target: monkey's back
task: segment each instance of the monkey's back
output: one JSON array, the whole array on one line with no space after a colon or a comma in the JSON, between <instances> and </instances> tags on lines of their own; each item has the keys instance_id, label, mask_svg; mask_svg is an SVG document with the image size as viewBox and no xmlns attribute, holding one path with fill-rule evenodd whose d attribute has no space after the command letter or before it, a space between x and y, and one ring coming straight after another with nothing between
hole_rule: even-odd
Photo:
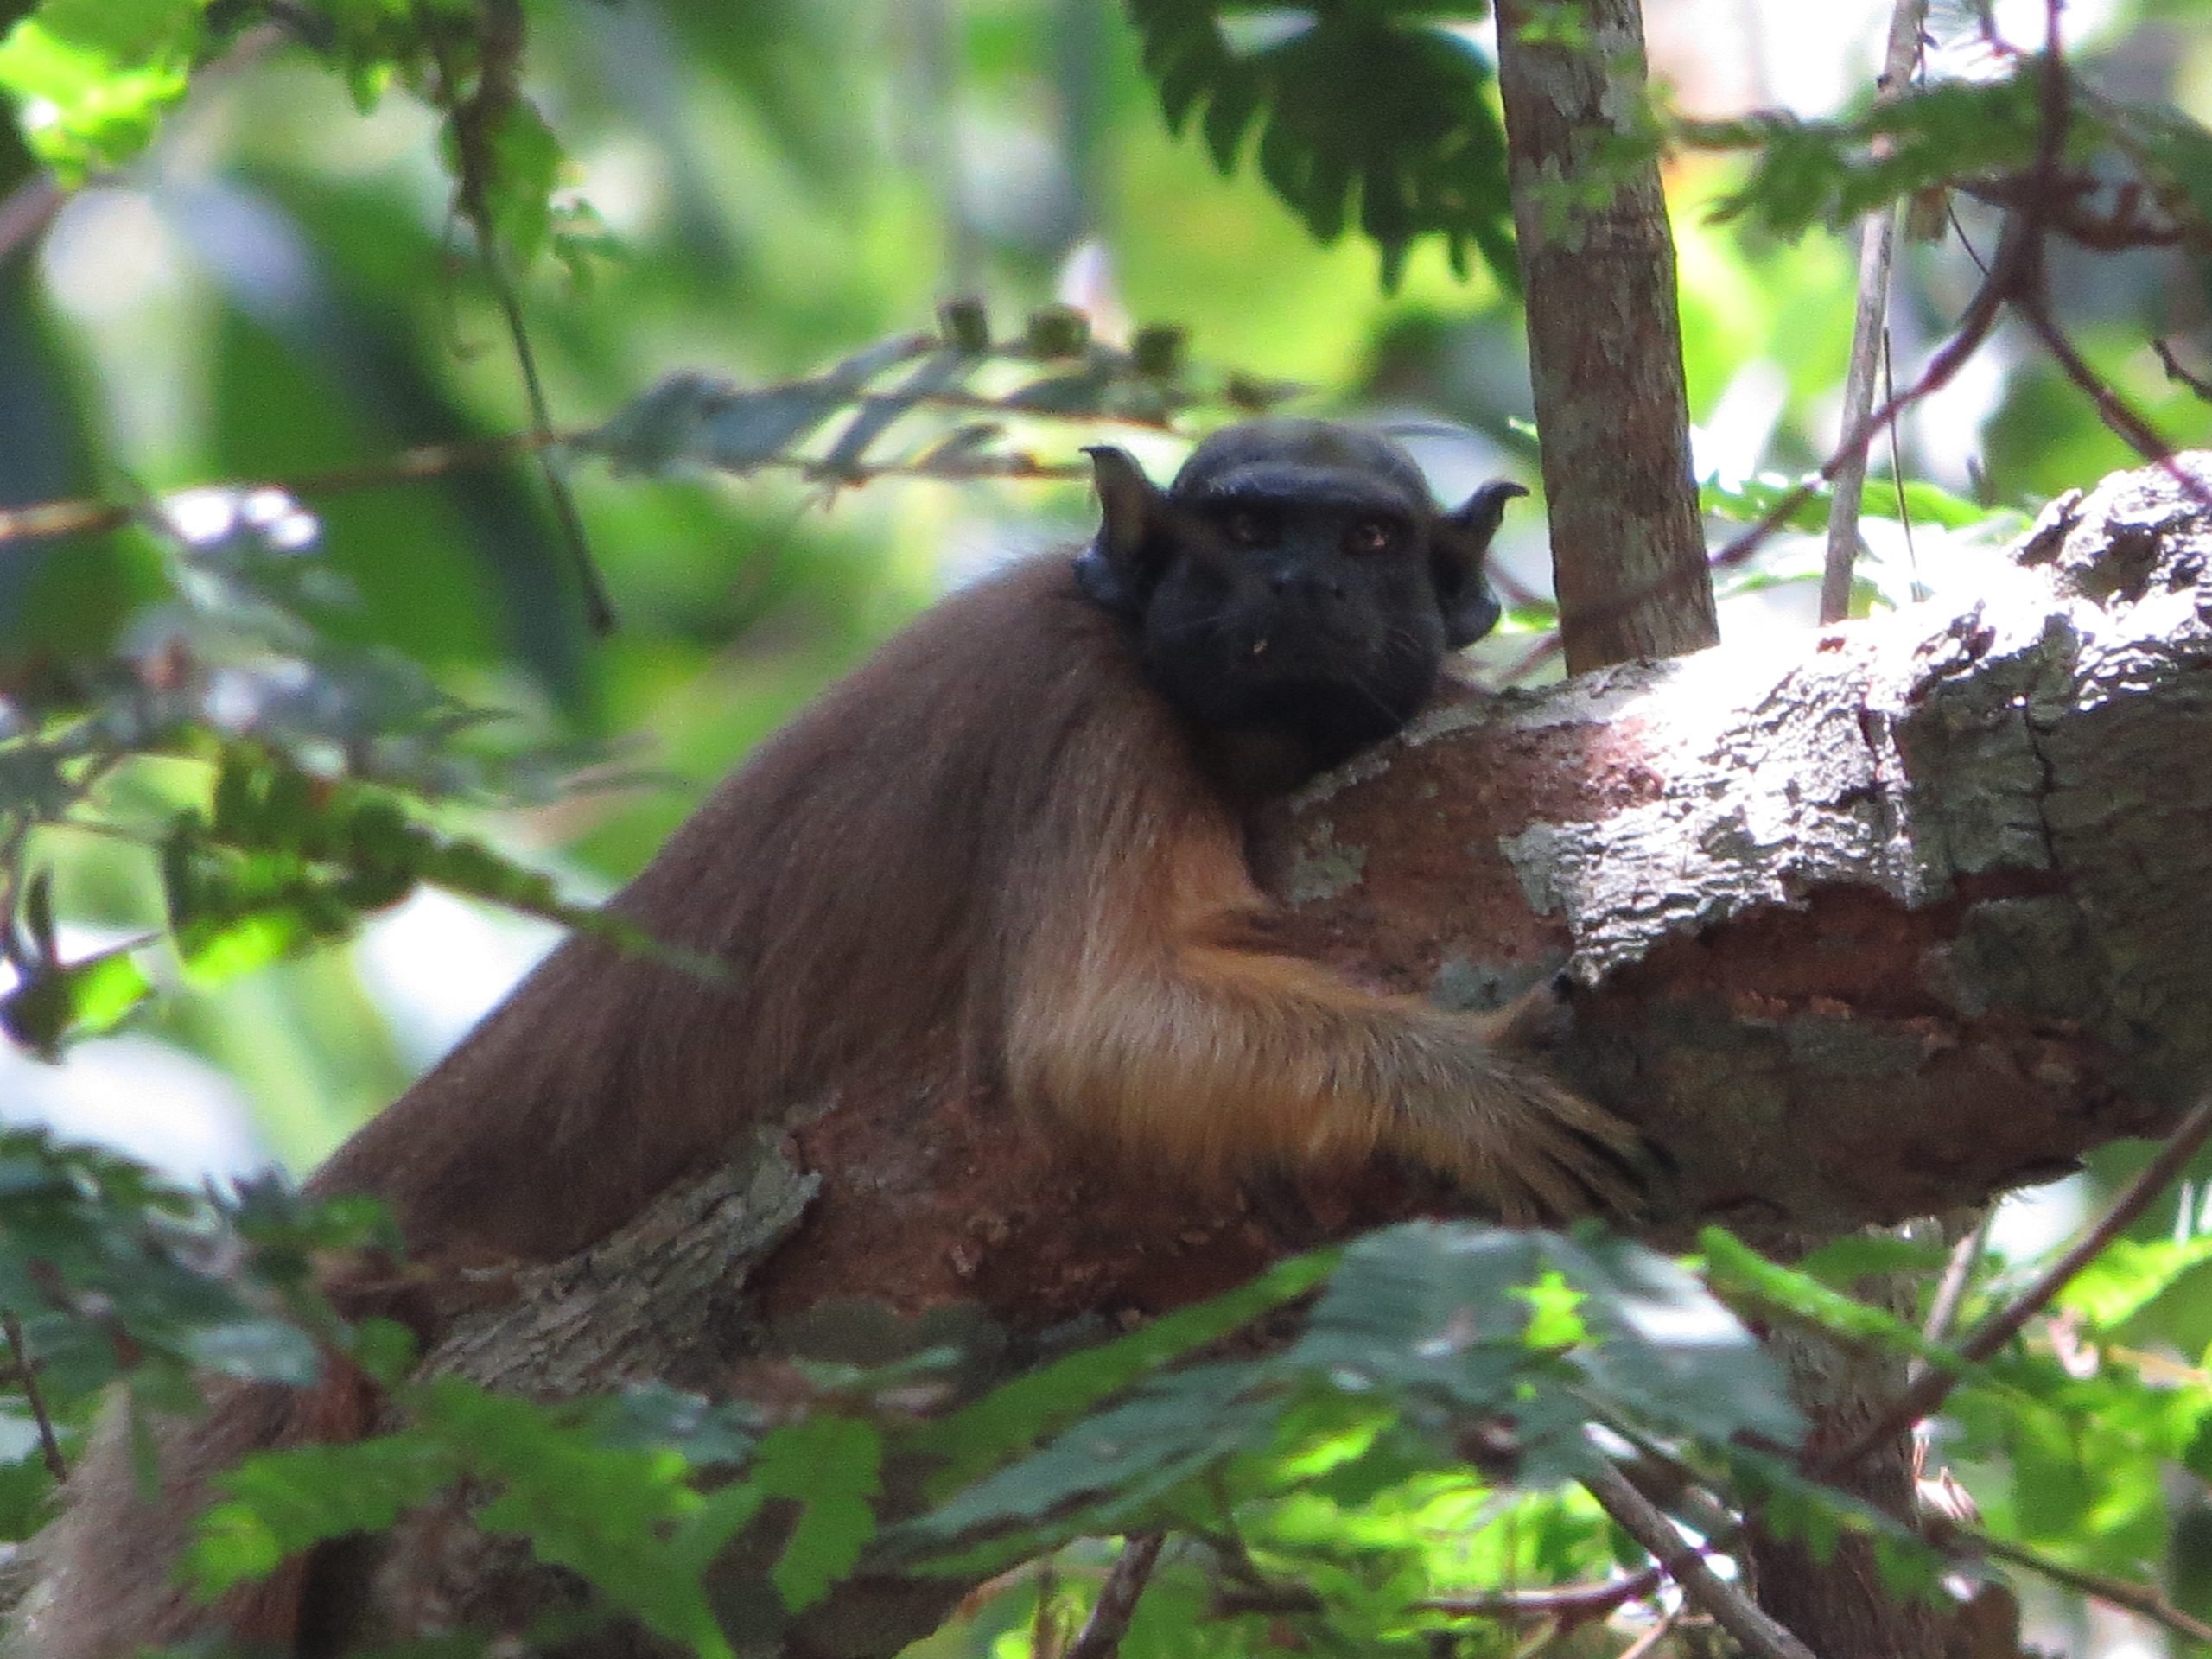
<instances>
[{"instance_id":1,"label":"monkey's back","mask_svg":"<svg viewBox=\"0 0 2212 1659\"><path fill-rule=\"evenodd\" d=\"M619 1224L751 1123L933 1039L978 1065L995 1053L1007 958L1040 918L1027 900L1090 860L1121 826L1148 820L1137 801L1098 798L1090 779L1128 779L1123 756L1144 753L1155 790L1187 793L1157 759L1184 746L1173 715L1145 686L1122 631L1078 594L1065 556L1027 560L948 598L912 624L767 742L716 790L612 906L665 943L712 954L729 969L723 984L582 936L565 943L439 1065L339 1150L314 1180L315 1190L372 1192L393 1205L413 1251L553 1258L581 1248Z\"/></svg>"},{"instance_id":2,"label":"monkey's back","mask_svg":"<svg viewBox=\"0 0 2212 1659\"><path fill-rule=\"evenodd\" d=\"M391 1205L416 1260L558 1259L613 1231L674 1181L709 1163L747 1126L923 1052L995 1064L1009 958L1067 918L1067 902L1121 839L1206 796L1175 762L1185 742L1172 715L1146 687L1119 628L1080 596L1065 556L1025 562L950 598L925 613L766 743L703 803L612 907L667 943L715 955L729 969L721 984L585 937L571 938L417 1084L342 1146L311 1182L313 1191L372 1192ZM9 1649L35 1659L105 1659L220 1625L244 1639L287 1641L300 1613L303 1566L207 1609L174 1586L169 1570L201 1483L253 1449L359 1434L374 1414L357 1380L337 1375L315 1390L219 1383L209 1412L162 1432L162 1497L139 1498L124 1421L113 1413L72 1482L65 1512L35 1546L43 1582L7 1634Z\"/></svg>"}]
</instances>

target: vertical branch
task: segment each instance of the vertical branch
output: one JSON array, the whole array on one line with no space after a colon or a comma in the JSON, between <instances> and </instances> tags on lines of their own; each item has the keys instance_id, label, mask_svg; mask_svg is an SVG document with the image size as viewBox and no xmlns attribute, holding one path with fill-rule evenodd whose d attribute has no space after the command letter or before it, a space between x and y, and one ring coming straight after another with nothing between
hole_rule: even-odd
<instances>
[{"instance_id":1,"label":"vertical branch","mask_svg":"<svg viewBox=\"0 0 2212 1659\"><path fill-rule=\"evenodd\" d=\"M1854 330L1845 387L1840 427L1846 435L1861 432L1872 410L1885 330L1897 212L1894 203L1869 214L1862 220ZM1853 568L1859 540L1858 524L1866 467L1868 441L1847 445L1835 474L1828 518L1819 616L1823 625L1841 621L1848 613ZM1878 98L1884 101L1894 99L1907 85L1918 58L1927 0L1897 0L1892 16Z\"/></svg>"},{"instance_id":2,"label":"vertical branch","mask_svg":"<svg viewBox=\"0 0 2212 1659\"><path fill-rule=\"evenodd\" d=\"M1644 55L1639 0L1586 0L1575 6L1540 6L1532 0L1499 0L1499 76L1506 122L1512 199L1527 303L1533 387L1567 664L1572 673L1636 658L1671 655L1713 645L1719 637L1691 464L1672 240L1644 105Z\"/></svg>"},{"instance_id":3,"label":"vertical branch","mask_svg":"<svg viewBox=\"0 0 2212 1659\"><path fill-rule=\"evenodd\" d=\"M69 1471L18 1319L11 1312L0 1315L0 1333L3 1333L11 1360L35 1421L45 1466L56 1483L66 1480Z\"/></svg>"},{"instance_id":4,"label":"vertical branch","mask_svg":"<svg viewBox=\"0 0 2212 1659\"><path fill-rule=\"evenodd\" d=\"M1161 1550L1165 1535L1159 1532L1128 1535L1085 1624L1069 1649L1065 1659L1115 1659Z\"/></svg>"},{"instance_id":5,"label":"vertical branch","mask_svg":"<svg viewBox=\"0 0 2212 1659\"><path fill-rule=\"evenodd\" d=\"M435 19L418 4L415 15L436 61L439 99L452 123L458 207L475 233L480 264L499 308L523 379L539 468L563 544L580 582L588 624L594 633L611 632L616 619L574 499L552 452L556 444L547 398L517 289L500 248L491 204L490 160L498 130L517 96L524 28L520 0L486 0L480 23L480 59L473 90L463 96L461 75Z\"/></svg>"}]
</instances>

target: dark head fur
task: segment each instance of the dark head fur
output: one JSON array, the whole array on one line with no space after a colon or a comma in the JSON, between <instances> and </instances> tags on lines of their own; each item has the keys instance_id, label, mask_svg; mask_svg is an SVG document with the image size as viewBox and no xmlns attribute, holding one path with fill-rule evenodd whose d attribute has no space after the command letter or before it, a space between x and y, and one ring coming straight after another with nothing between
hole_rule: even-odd
<instances>
[{"instance_id":1,"label":"dark head fur","mask_svg":"<svg viewBox=\"0 0 2212 1659\"><path fill-rule=\"evenodd\" d=\"M1207 736L1258 741L1309 772L1402 728L1429 696L1446 654L1487 633L1500 613L1482 565L1507 499L1526 493L1510 482L1489 483L1455 511L1440 510L1415 461L1394 441L1365 429L1318 420L1268 420L1226 428L1201 442L1164 493L1118 448L1092 448L1103 513L1102 528L1077 565L1084 592L1132 630L1148 680Z\"/></svg>"}]
</instances>

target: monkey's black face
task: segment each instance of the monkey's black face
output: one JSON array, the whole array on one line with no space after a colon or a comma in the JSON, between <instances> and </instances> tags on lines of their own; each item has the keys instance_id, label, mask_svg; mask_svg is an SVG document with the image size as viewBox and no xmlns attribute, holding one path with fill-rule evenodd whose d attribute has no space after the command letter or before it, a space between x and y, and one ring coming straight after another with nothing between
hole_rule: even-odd
<instances>
[{"instance_id":1,"label":"monkey's black face","mask_svg":"<svg viewBox=\"0 0 2212 1659\"><path fill-rule=\"evenodd\" d=\"M1205 730L1293 738L1319 767L1401 729L1430 696L1446 647L1446 627L1431 575L1424 506L1363 479L1307 477L1294 496L1254 486L1211 493L1192 505L1181 556L1162 571L1145 607L1141 637L1147 668L1158 688Z\"/></svg>"},{"instance_id":2,"label":"monkey's black face","mask_svg":"<svg viewBox=\"0 0 2212 1659\"><path fill-rule=\"evenodd\" d=\"M1083 592L1130 628L1151 683L1205 734L1259 740L1288 772L1324 767L1402 728L1431 695L1444 655L1489 632L1499 612L1482 568L1490 538L1517 485L1493 482L1452 512L1439 512L1418 466L1395 442L1357 427L1311 420L1268 420L1223 429L1203 442L1163 493L1119 449L1093 448L1103 516L1099 535L1075 563Z\"/></svg>"}]
</instances>

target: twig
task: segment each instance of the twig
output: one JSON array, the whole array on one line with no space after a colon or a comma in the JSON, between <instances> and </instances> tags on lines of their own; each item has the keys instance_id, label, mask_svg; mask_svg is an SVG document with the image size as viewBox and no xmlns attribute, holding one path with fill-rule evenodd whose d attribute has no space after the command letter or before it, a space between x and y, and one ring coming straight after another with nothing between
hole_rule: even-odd
<instances>
[{"instance_id":1,"label":"twig","mask_svg":"<svg viewBox=\"0 0 2212 1659\"><path fill-rule=\"evenodd\" d=\"M2150 219L2143 212L2141 184L2132 180L2117 186L2117 203L2111 213L2101 213L2083 201L2106 182L2094 173L2085 169L2065 172L2058 184L2064 194L2040 203L2038 209L2045 231L2100 253L2174 247L2199 251L2208 239L2205 232L2195 226ZM1998 179L1961 181L1957 187L1960 194L2009 211L2018 209L2030 182L2019 175ZM2141 161L2124 142L2119 147L2140 166Z\"/></svg>"},{"instance_id":2,"label":"twig","mask_svg":"<svg viewBox=\"0 0 2212 1659\"><path fill-rule=\"evenodd\" d=\"M1066 1653L1065 1659L1114 1659L1162 1548L1164 1533L1131 1534L1103 1586L1084 1624Z\"/></svg>"},{"instance_id":3,"label":"twig","mask_svg":"<svg viewBox=\"0 0 2212 1659\"><path fill-rule=\"evenodd\" d=\"M22 1390L36 1426L43 1459L48 1471L57 1482L67 1479L69 1471L23 1338L20 1322L13 1312L0 1315L0 1327L12 1357Z\"/></svg>"},{"instance_id":4,"label":"twig","mask_svg":"<svg viewBox=\"0 0 2212 1659\"><path fill-rule=\"evenodd\" d=\"M2177 1607L2150 1586L2092 1572L2050 1559L2015 1542L1997 1538L1977 1529L1955 1523L1942 1528L1942 1542L1964 1542L1975 1553L2014 1565L2091 1598L2154 1622L2192 1643L2212 1643L2212 1626Z\"/></svg>"},{"instance_id":5,"label":"twig","mask_svg":"<svg viewBox=\"0 0 2212 1659\"><path fill-rule=\"evenodd\" d=\"M475 232L479 263L500 311L522 378L541 472L565 550L582 584L588 624L595 634L612 632L616 618L571 493L550 452L551 422L548 402L518 292L499 245L487 184L486 163L498 127L515 105L524 28L519 0L487 0L480 13L475 87L464 97L445 37L420 3L414 8L416 24L429 42L438 73L437 101L447 109L453 132L459 207Z\"/></svg>"},{"instance_id":6,"label":"twig","mask_svg":"<svg viewBox=\"0 0 2212 1659\"><path fill-rule=\"evenodd\" d=\"M2012 1340L2059 1292L2134 1220L2179 1173L2212 1135L2212 1098L2200 1103L2177 1128L2156 1155L2082 1237L2008 1305L1983 1320L1958 1347L1959 1355L1969 1363L1988 1359ZM1935 1413L1957 1383L1952 1372L1931 1370L1907 1385L1887 1411L1838 1452L1821 1461L1817 1472L1829 1476Z\"/></svg>"},{"instance_id":7,"label":"twig","mask_svg":"<svg viewBox=\"0 0 2212 1659\"><path fill-rule=\"evenodd\" d=\"M1678 1607L1668 1610L1652 1627L1639 1637L1618 1656L1617 1659L1645 1659L1671 1631L1682 1615L1682 1610Z\"/></svg>"},{"instance_id":8,"label":"twig","mask_svg":"<svg viewBox=\"0 0 2212 1659\"><path fill-rule=\"evenodd\" d=\"M1516 683L1560 654L1563 649L1563 639L1558 629L1554 627L1541 635L1522 656L1498 674L1497 682L1502 684Z\"/></svg>"},{"instance_id":9,"label":"twig","mask_svg":"<svg viewBox=\"0 0 2212 1659\"><path fill-rule=\"evenodd\" d=\"M20 183L0 201L0 263L43 233L67 199L67 194L51 175L42 172Z\"/></svg>"},{"instance_id":10,"label":"twig","mask_svg":"<svg viewBox=\"0 0 2212 1659\"><path fill-rule=\"evenodd\" d=\"M1497 1591L1477 1595L1424 1598L1412 1604L1414 1610L1451 1616L1496 1619L1519 1619L1556 1617L1567 1627L1611 1614L1615 1609L1656 1590L1660 1575L1656 1572L1630 1578L1540 1589ZM1647 1576L1650 1580L1635 1593L1624 1593L1624 1590L1639 1586Z\"/></svg>"},{"instance_id":11,"label":"twig","mask_svg":"<svg viewBox=\"0 0 2212 1659\"><path fill-rule=\"evenodd\" d=\"M1916 601L1928 597L1928 590L1921 582L1898 429L1893 423L1886 433L1891 483L1895 500L1896 514L1903 537L1910 576L1911 597ZM1885 390L1894 390L1894 369L1890 335L1886 330L1882 338L1882 379Z\"/></svg>"},{"instance_id":12,"label":"twig","mask_svg":"<svg viewBox=\"0 0 2212 1659\"><path fill-rule=\"evenodd\" d=\"M1848 431L1834 453L1812 476L1780 497L1758 521L1731 540L1713 556L1713 564L1723 568L1740 563L1834 477L1849 454L1863 449L1875 434L1908 409L1945 386L1986 339L2015 285L2025 274L2032 239L2027 215L2009 219L1988 274L1970 301L1950 339L1932 356L1917 380L1904 391L1895 394Z\"/></svg>"},{"instance_id":13,"label":"twig","mask_svg":"<svg viewBox=\"0 0 2212 1659\"><path fill-rule=\"evenodd\" d=\"M1209 1598L1209 1617L1220 1618L1249 1614L1270 1616L1301 1616L1321 1612L1325 1605L1317 1594L1300 1586L1259 1585L1216 1586Z\"/></svg>"},{"instance_id":14,"label":"twig","mask_svg":"<svg viewBox=\"0 0 2212 1659\"><path fill-rule=\"evenodd\" d=\"M2070 117L2069 78L2062 49L2061 16L2063 0L2045 0L2045 42L2042 65L2041 118L2037 162L2029 180L2033 187L2029 219L2037 231L2021 280L2008 297L2076 387L2090 398L2105 424L2146 458L2158 464L2184 493L2201 505L2212 510L2212 488L2178 465L2171 445L2086 363L2050 314L2042 256L2042 234L2054 206L2066 200L2061 162Z\"/></svg>"},{"instance_id":15,"label":"twig","mask_svg":"<svg viewBox=\"0 0 2212 1659\"><path fill-rule=\"evenodd\" d=\"M2212 381L2193 372L2180 362L2170 341L2162 336L2152 340L2152 348L2170 379L2183 386L2202 400L2212 401Z\"/></svg>"},{"instance_id":16,"label":"twig","mask_svg":"<svg viewBox=\"0 0 2212 1659\"><path fill-rule=\"evenodd\" d=\"M2015 308L2029 324L2072 383L2090 399L2101 419L2110 429L2145 457L2163 465L2193 495L2209 506L2203 486L2175 466L2173 447L2087 363L2050 315L2039 284L2032 299L2017 302Z\"/></svg>"},{"instance_id":17,"label":"twig","mask_svg":"<svg viewBox=\"0 0 2212 1659\"><path fill-rule=\"evenodd\" d=\"M1862 220L1854 330L1844 391L1842 426L1854 429L1872 409L1884 337L1898 207L1889 202ZM1859 517L1866 468L1867 445L1861 443L1844 454L1829 507L1819 620L1826 626L1848 616L1853 568L1859 543ZM1892 16L1878 103L1893 101L1910 80L1919 55L1927 0L1897 0ZM1877 157L1891 147L1885 141L1877 141Z\"/></svg>"},{"instance_id":18,"label":"twig","mask_svg":"<svg viewBox=\"0 0 2212 1659\"><path fill-rule=\"evenodd\" d=\"M2012 296L2015 306L2078 389L2089 397L2104 423L2147 458L2158 461L2194 497L2212 506L2212 495L2174 464L2171 446L2086 364L2050 315L2046 300L2040 231L2050 208L2067 199L2062 187L2062 157L2071 115L2069 74L2062 48L2062 0L2045 0L2045 43L2041 73L2041 124L2037 160L2031 178L2035 189L2031 213L2039 232L2024 284Z\"/></svg>"},{"instance_id":19,"label":"twig","mask_svg":"<svg viewBox=\"0 0 2212 1659\"><path fill-rule=\"evenodd\" d=\"M2101 417L2147 458L2158 462L2194 500L2212 508L2212 489L2179 467L2164 440L2082 361L2050 317L2044 295L2042 250L2044 238L2071 198L2062 163L2070 120L2070 80L2063 51L2059 0L2046 0L2037 155L2020 177L1996 254L1949 340L1931 358L1917 382L1852 428L1816 474L1780 498L1759 520L1731 540L1712 561L1719 568L1743 562L1866 446L1873 434L1913 404L1942 388L1985 340L2006 305L2012 305L2053 352L2069 377L2095 402Z\"/></svg>"},{"instance_id":20,"label":"twig","mask_svg":"<svg viewBox=\"0 0 2212 1659\"><path fill-rule=\"evenodd\" d=\"M1601 1462L1580 1480L1599 1503L1679 1585L1687 1599L1709 1615L1755 1659L1817 1659L1808 1645L1757 1606L1739 1587L1720 1578L1704 1560L1702 1551L1684 1540L1673 1523L1611 1463Z\"/></svg>"},{"instance_id":21,"label":"twig","mask_svg":"<svg viewBox=\"0 0 2212 1659\"><path fill-rule=\"evenodd\" d=\"M378 461L254 482L188 486L170 494L201 488L238 490L269 487L304 497L373 488L505 464L519 454L551 445L582 445L589 433L527 432L498 437L416 447ZM744 469L793 472L810 480L854 486L887 478L1052 480L1087 478L1090 468L1080 464L1038 462L1018 457L982 457L958 469L926 462L883 462L830 472L817 460L800 454L779 454L760 458ZM0 510L0 545L23 539L111 531L137 520L147 509L143 504L118 504L95 499L73 499Z\"/></svg>"},{"instance_id":22,"label":"twig","mask_svg":"<svg viewBox=\"0 0 2212 1659\"><path fill-rule=\"evenodd\" d=\"M1936 1345L1948 1339L1971 1280L1973 1270L1986 1245L1993 1217L1993 1205L1984 1205L1976 1226L1955 1244L1921 1331L1925 1342ZM1907 1382L1914 1382L1928 1369L1925 1361L1916 1356L1907 1365Z\"/></svg>"}]
</instances>

